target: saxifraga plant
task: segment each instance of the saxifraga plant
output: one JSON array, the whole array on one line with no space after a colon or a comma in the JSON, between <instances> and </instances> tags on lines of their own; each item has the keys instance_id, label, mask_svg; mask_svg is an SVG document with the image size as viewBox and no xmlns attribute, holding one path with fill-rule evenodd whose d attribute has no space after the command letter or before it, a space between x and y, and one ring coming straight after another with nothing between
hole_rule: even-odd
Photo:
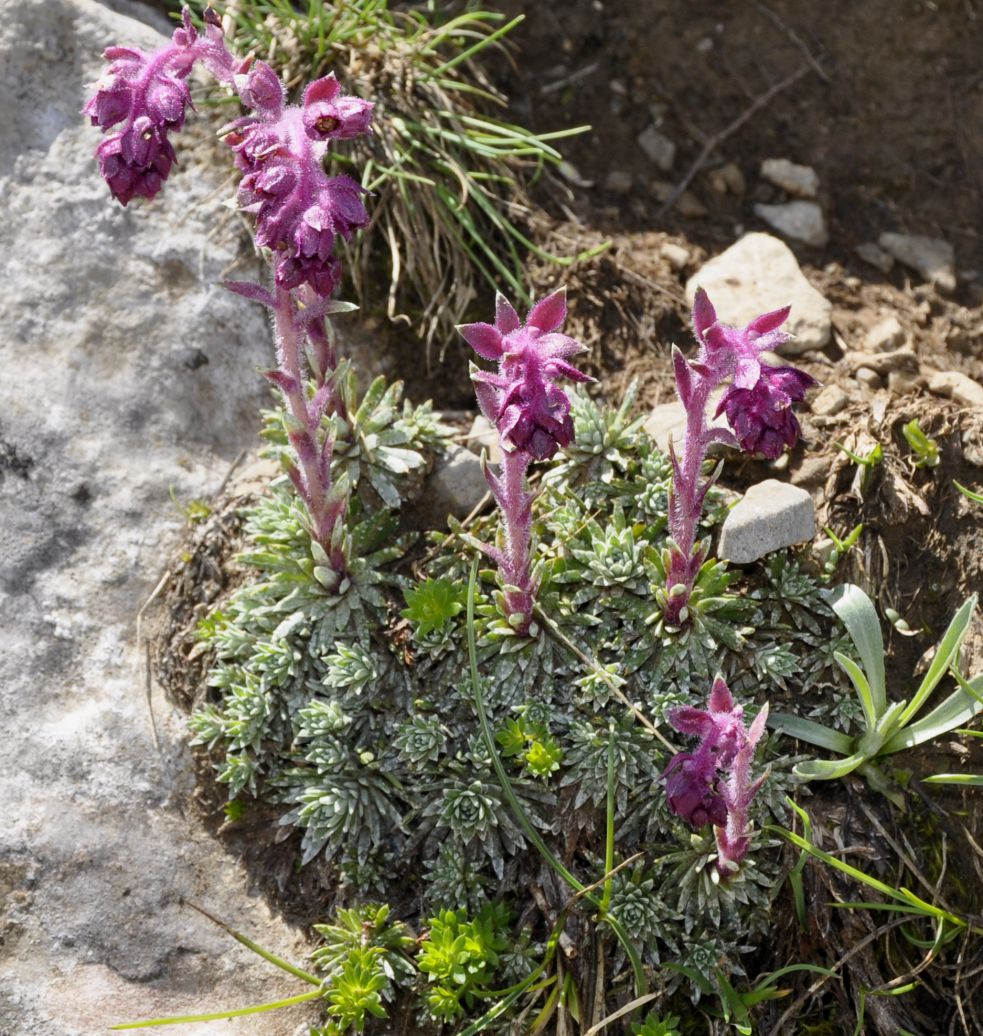
<instances>
[{"instance_id":1,"label":"saxifraga plant","mask_svg":"<svg viewBox=\"0 0 983 1036\"><path fill-rule=\"evenodd\" d=\"M527 304L531 301L523 263L528 252L562 265L575 261L545 252L530 239L528 188L547 168L558 166L563 157L550 142L587 131L584 126L536 134L499 116L507 101L486 72L490 60L507 61L506 38L525 18L521 15L507 22L501 13L470 7L453 16L430 4L401 10L387 0L311 1L300 6L286 0L248 0L225 5L223 23L231 40L245 53L255 53L280 67L291 91L334 68L348 92L377 101L375 133L354 141L348 156L337 160L362 168L362 186L377 195L374 220L348 244L356 299L367 299L377 279L374 266L381 254L390 256L389 316L408 314L426 342L445 341L479 292L481 281L493 289L505 283L514 297Z\"/></svg>"}]
</instances>

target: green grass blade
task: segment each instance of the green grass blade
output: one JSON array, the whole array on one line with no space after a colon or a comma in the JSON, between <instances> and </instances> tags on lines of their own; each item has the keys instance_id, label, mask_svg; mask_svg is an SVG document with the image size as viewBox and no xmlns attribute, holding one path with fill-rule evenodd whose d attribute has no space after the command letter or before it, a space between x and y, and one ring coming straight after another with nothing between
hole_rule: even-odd
<instances>
[{"instance_id":1,"label":"green grass blade","mask_svg":"<svg viewBox=\"0 0 983 1036\"><path fill-rule=\"evenodd\" d=\"M983 504L983 494L977 493L971 490L954 480L954 484L959 492L969 499L977 503Z\"/></svg>"},{"instance_id":2,"label":"green grass blade","mask_svg":"<svg viewBox=\"0 0 983 1036\"><path fill-rule=\"evenodd\" d=\"M950 623L938 646L935 656L921 684L909 704L900 717L900 725L905 726L918 712L958 655L959 649L968 630L977 601L977 595L973 594L963 603Z\"/></svg>"},{"instance_id":3,"label":"green grass blade","mask_svg":"<svg viewBox=\"0 0 983 1036\"><path fill-rule=\"evenodd\" d=\"M433 79L444 75L450 70L469 59L490 45L506 35L525 19L525 15L519 15L503 26L489 34L477 43L431 71L422 75L421 79Z\"/></svg>"},{"instance_id":4,"label":"green grass blade","mask_svg":"<svg viewBox=\"0 0 983 1036\"><path fill-rule=\"evenodd\" d=\"M852 772L869 759L866 753L856 753L844 759L831 761L821 760L810 760L797 765L792 769L795 775L806 780L829 780L838 779Z\"/></svg>"},{"instance_id":5,"label":"green grass blade","mask_svg":"<svg viewBox=\"0 0 983 1036\"><path fill-rule=\"evenodd\" d=\"M979 787L983 787L983 774L966 774L944 773L922 778L923 783L957 785Z\"/></svg>"},{"instance_id":6,"label":"green grass blade","mask_svg":"<svg viewBox=\"0 0 983 1036\"><path fill-rule=\"evenodd\" d=\"M168 1017L115 1025L110 1027L111 1030L125 1030L195 1022L205 1022L246 1016L270 1011L306 1002L321 997L323 992L319 989L278 1001L249 1007L214 1013Z\"/></svg>"}]
</instances>

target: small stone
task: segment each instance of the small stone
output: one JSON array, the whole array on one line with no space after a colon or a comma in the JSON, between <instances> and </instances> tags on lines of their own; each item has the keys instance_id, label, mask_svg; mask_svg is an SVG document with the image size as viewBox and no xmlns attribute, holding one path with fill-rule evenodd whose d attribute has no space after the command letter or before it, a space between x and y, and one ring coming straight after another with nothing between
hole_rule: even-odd
<instances>
[{"instance_id":1,"label":"small stone","mask_svg":"<svg viewBox=\"0 0 983 1036\"><path fill-rule=\"evenodd\" d=\"M631 190L633 182L631 174L624 170L613 170L606 177L603 184L603 190L620 195L628 194Z\"/></svg>"},{"instance_id":2,"label":"small stone","mask_svg":"<svg viewBox=\"0 0 983 1036\"><path fill-rule=\"evenodd\" d=\"M653 126L649 126L637 138L637 143L649 159L663 172L671 170L674 163L676 151L676 144L669 138Z\"/></svg>"},{"instance_id":3,"label":"small stone","mask_svg":"<svg viewBox=\"0 0 983 1036\"><path fill-rule=\"evenodd\" d=\"M818 486L824 483L830 471L830 465L828 460L822 457L805 457L790 477L794 485L807 486Z\"/></svg>"},{"instance_id":4,"label":"small stone","mask_svg":"<svg viewBox=\"0 0 983 1036\"><path fill-rule=\"evenodd\" d=\"M718 555L736 564L745 564L755 561L776 550L811 540L815 533L815 517L813 501L809 493L802 488L773 479L768 479L751 487L740 502L729 512L722 526Z\"/></svg>"},{"instance_id":5,"label":"small stone","mask_svg":"<svg viewBox=\"0 0 983 1036\"><path fill-rule=\"evenodd\" d=\"M961 372L953 371L947 371L934 373L928 382L928 388L931 393L948 398L961 405L983 407L983 386Z\"/></svg>"},{"instance_id":6,"label":"small stone","mask_svg":"<svg viewBox=\"0 0 983 1036\"><path fill-rule=\"evenodd\" d=\"M720 255L709 261L686 283L686 295L689 302L693 301L697 288L704 287L723 323L742 327L761 314L787 305L791 306L790 318L784 327L795 337L780 348L781 355L790 356L825 347L830 338L832 306L808 281L802 273L794 255L785 243L766 233L749 233Z\"/></svg>"},{"instance_id":7,"label":"small stone","mask_svg":"<svg viewBox=\"0 0 983 1036\"><path fill-rule=\"evenodd\" d=\"M864 338L864 349L869 352L885 352L899 348L904 343L905 335L903 327L895 316L889 316L879 322L869 329Z\"/></svg>"},{"instance_id":8,"label":"small stone","mask_svg":"<svg viewBox=\"0 0 983 1036\"><path fill-rule=\"evenodd\" d=\"M680 449L686 426L687 414L683 404L678 400L656 405L644 422L643 429L663 453L667 453L670 439L674 442L676 449ZM726 389L721 388L711 394L707 409L710 414L714 413L718 404ZM725 414L711 420L711 427L730 429ZM719 444L712 444L710 453L718 453L726 448Z\"/></svg>"},{"instance_id":9,"label":"small stone","mask_svg":"<svg viewBox=\"0 0 983 1036\"><path fill-rule=\"evenodd\" d=\"M956 284L954 251L951 245L946 241L925 236L894 233L884 233L879 236L878 244L898 261L919 273L927 281L935 285L940 292L949 293L955 290Z\"/></svg>"},{"instance_id":10,"label":"small stone","mask_svg":"<svg viewBox=\"0 0 983 1036\"><path fill-rule=\"evenodd\" d=\"M675 209L685 218L696 219L707 216L708 211L705 205L690 191L684 191L676 203Z\"/></svg>"},{"instance_id":11,"label":"small stone","mask_svg":"<svg viewBox=\"0 0 983 1036\"><path fill-rule=\"evenodd\" d=\"M665 242L660 249L661 254L673 269L678 271L684 269L690 261L690 254L688 250L682 246L671 242Z\"/></svg>"},{"instance_id":12,"label":"small stone","mask_svg":"<svg viewBox=\"0 0 983 1036\"><path fill-rule=\"evenodd\" d=\"M893 370L888 373L887 380L888 388L896 394L901 395L916 391L925 385L925 379L921 374L902 370Z\"/></svg>"},{"instance_id":13,"label":"small stone","mask_svg":"<svg viewBox=\"0 0 983 1036\"><path fill-rule=\"evenodd\" d=\"M855 373L861 368L867 368L879 374L886 374L892 370L906 370L914 372L918 371L918 362L917 357L913 350L905 347L888 352L872 353L864 351L850 350L845 353L842 362Z\"/></svg>"},{"instance_id":14,"label":"small stone","mask_svg":"<svg viewBox=\"0 0 983 1036\"><path fill-rule=\"evenodd\" d=\"M482 414L478 414L473 421L468 436L468 446L471 451L479 455L485 450L490 463L497 464L501 462L502 454L498 432L489 420Z\"/></svg>"},{"instance_id":15,"label":"small stone","mask_svg":"<svg viewBox=\"0 0 983 1036\"><path fill-rule=\"evenodd\" d=\"M894 265L894 257L872 241L857 246L855 252L862 261L886 274L890 272Z\"/></svg>"},{"instance_id":16,"label":"small stone","mask_svg":"<svg viewBox=\"0 0 983 1036\"><path fill-rule=\"evenodd\" d=\"M609 89L614 94L621 97L626 97L628 93L628 90L625 84L621 80L615 79L609 80Z\"/></svg>"},{"instance_id":17,"label":"small stone","mask_svg":"<svg viewBox=\"0 0 983 1036\"><path fill-rule=\"evenodd\" d=\"M825 566L832 559L834 550L836 549L833 541L827 537L823 537L814 543L811 551L818 564Z\"/></svg>"},{"instance_id":18,"label":"small stone","mask_svg":"<svg viewBox=\"0 0 983 1036\"><path fill-rule=\"evenodd\" d=\"M761 176L794 197L810 199L814 199L818 196L819 180L818 173L811 167L797 164L785 159L765 159L761 166Z\"/></svg>"},{"instance_id":19,"label":"small stone","mask_svg":"<svg viewBox=\"0 0 983 1036\"><path fill-rule=\"evenodd\" d=\"M706 182L715 193L722 196L730 193L739 198L743 197L747 188L745 177L739 166L735 163L731 162L711 171L706 174Z\"/></svg>"},{"instance_id":20,"label":"small stone","mask_svg":"<svg viewBox=\"0 0 983 1036\"><path fill-rule=\"evenodd\" d=\"M846 392L838 385L830 384L821 389L812 399L809 405L812 413L818 416L833 416L843 410L849 403L849 398Z\"/></svg>"},{"instance_id":21,"label":"small stone","mask_svg":"<svg viewBox=\"0 0 983 1036\"><path fill-rule=\"evenodd\" d=\"M880 375L874 370L866 366L862 366L855 371L854 376L855 380L862 386L870 390L875 391L883 386L882 380Z\"/></svg>"},{"instance_id":22,"label":"small stone","mask_svg":"<svg viewBox=\"0 0 983 1036\"><path fill-rule=\"evenodd\" d=\"M815 201L792 201L773 205L759 203L754 206L754 212L774 229L785 236L814 247L824 247L829 240L822 209Z\"/></svg>"},{"instance_id":23,"label":"small stone","mask_svg":"<svg viewBox=\"0 0 983 1036\"><path fill-rule=\"evenodd\" d=\"M418 524L425 528L437 530L446 528L448 514L462 520L475 508L488 491L488 485L481 468L480 459L471 451L461 446L451 445L437 458L433 470L427 479L418 514Z\"/></svg>"}]
</instances>

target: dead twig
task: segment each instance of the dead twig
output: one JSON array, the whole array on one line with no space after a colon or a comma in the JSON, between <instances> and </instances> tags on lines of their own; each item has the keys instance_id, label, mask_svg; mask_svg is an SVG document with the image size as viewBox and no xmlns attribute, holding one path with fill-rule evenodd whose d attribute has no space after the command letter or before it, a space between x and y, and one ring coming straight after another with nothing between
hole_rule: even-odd
<instances>
[{"instance_id":1,"label":"dead twig","mask_svg":"<svg viewBox=\"0 0 983 1036\"><path fill-rule=\"evenodd\" d=\"M779 16L764 4L759 2L754 6L788 37L791 42L797 46L813 69L827 85L832 83L831 78L826 72L805 43L798 35L781 20Z\"/></svg>"},{"instance_id":2,"label":"dead twig","mask_svg":"<svg viewBox=\"0 0 983 1036\"><path fill-rule=\"evenodd\" d=\"M810 67L804 65L756 98L752 104L737 118L721 131L709 138L697 158L657 211L656 218L661 218L673 208L714 151L745 124L759 111L765 107L779 94L790 87L810 71Z\"/></svg>"}]
</instances>

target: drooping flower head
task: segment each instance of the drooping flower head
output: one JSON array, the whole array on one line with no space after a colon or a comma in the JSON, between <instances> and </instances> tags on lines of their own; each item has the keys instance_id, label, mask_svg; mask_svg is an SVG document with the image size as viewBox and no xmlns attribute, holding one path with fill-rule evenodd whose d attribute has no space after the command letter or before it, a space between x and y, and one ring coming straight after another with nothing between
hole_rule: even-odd
<instances>
[{"instance_id":1,"label":"drooping flower head","mask_svg":"<svg viewBox=\"0 0 983 1036\"><path fill-rule=\"evenodd\" d=\"M751 780L751 766L756 746L764 732L769 707L765 705L749 727L745 727L743 707L735 702L725 681L719 675L712 685L707 711L687 706L669 712L669 722L678 732L700 737L696 751L676 753L664 772L668 803L672 811L696 828L712 823L717 830L718 866L722 873L734 872L750 846L748 814L751 801L764 779Z\"/></svg>"},{"instance_id":2,"label":"drooping flower head","mask_svg":"<svg viewBox=\"0 0 983 1036\"><path fill-rule=\"evenodd\" d=\"M347 139L366 132L371 121L372 103L353 97L341 96L338 82L332 74L308 86L302 106L284 106L282 88L272 70L260 61L234 78L243 102L253 107L253 114L229 124L226 140L236 153L236 164L244 173L238 192L239 207L256 217L256 243L275 251L275 281L289 290L306 283L320 296L328 296L337 285L342 268L333 251L337 235L349 240L355 230L368 224L368 215L362 201L363 189L348 176L327 177L322 162L331 139Z\"/></svg>"},{"instance_id":3,"label":"drooping flower head","mask_svg":"<svg viewBox=\"0 0 983 1036\"><path fill-rule=\"evenodd\" d=\"M479 404L486 417L495 424L506 450L520 450L539 460L551 458L559 447L569 445L574 434L569 397L555 382L560 376L581 383L593 380L566 361L584 348L578 341L558 332L566 316L566 289L561 289L535 303L523 325L512 305L500 294L496 297L495 324L477 323L459 326L458 330L480 357L498 362L498 373L472 368L472 375Z\"/></svg>"},{"instance_id":4,"label":"drooping flower head","mask_svg":"<svg viewBox=\"0 0 983 1036\"><path fill-rule=\"evenodd\" d=\"M734 380L720 401L715 417L725 413L742 449L751 453L759 452L772 460L797 441L801 430L791 405L803 400L807 390L817 384L809 374L790 366L774 367L761 362L760 354L765 351L774 351L791 338L790 334L779 329L788 318L790 306L759 316L744 328L736 328L720 323L705 291L697 291L693 316L696 335L702 346L697 362L716 372L720 378L731 376Z\"/></svg>"},{"instance_id":5,"label":"drooping flower head","mask_svg":"<svg viewBox=\"0 0 983 1036\"><path fill-rule=\"evenodd\" d=\"M121 127L102 141L97 150L100 171L114 196L124 206L136 196L151 199L160 191L176 159L168 134L181 130L191 99L186 80L196 61L203 60L221 78L227 78L231 69L231 58L221 41L221 31L216 18L206 18L206 31L201 35L192 25L189 12L185 9L183 25L175 30L170 44L152 53L129 47L110 47L104 53L110 64L83 110L93 124L105 130Z\"/></svg>"}]
</instances>

